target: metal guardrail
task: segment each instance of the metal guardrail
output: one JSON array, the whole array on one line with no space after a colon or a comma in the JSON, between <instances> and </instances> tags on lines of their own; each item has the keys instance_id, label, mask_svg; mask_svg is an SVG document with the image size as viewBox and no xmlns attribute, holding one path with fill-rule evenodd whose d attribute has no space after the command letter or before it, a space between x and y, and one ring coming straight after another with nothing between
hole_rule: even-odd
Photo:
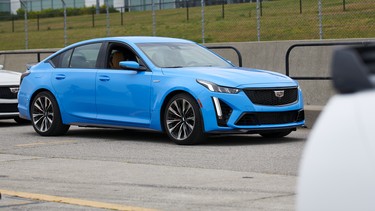
<instances>
[{"instance_id":1,"label":"metal guardrail","mask_svg":"<svg viewBox=\"0 0 375 211\"><path fill-rule=\"evenodd\" d=\"M3 55L17 55L32 54L36 54L37 63L38 62L42 61L41 60L41 54L49 54L57 52L53 50L40 50L32 51L26 50L24 51L13 51L7 52L3 51L2 53L0 50L0 56Z\"/></svg>"},{"instance_id":2,"label":"metal guardrail","mask_svg":"<svg viewBox=\"0 0 375 211\"><path fill-rule=\"evenodd\" d=\"M51 54L56 52L58 50L38 50L34 51L26 50L24 51L12 51L10 52L0 51L0 56L3 55L12 55L31 54L36 54L37 58L37 62L40 62L41 60L41 54ZM233 50L237 54L239 66L242 67L242 58L241 54L239 50L232 46L209 46L208 49L229 49Z\"/></svg>"},{"instance_id":3,"label":"metal guardrail","mask_svg":"<svg viewBox=\"0 0 375 211\"><path fill-rule=\"evenodd\" d=\"M375 44L375 42L366 41L368 42L363 41L365 42L340 42L320 43L307 43L295 44L289 47L286 53L285 62L285 74L290 77L296 80L330 80L333 78L329 77L322 77L318 76L316 77L302 76L296 77L290 76L290 70L289 72L290 64L290 54L293 49L300 47L313 47L332 46L339 46L358 45L367 46L373 44Z\"/></svg>"},{"instance_id":4,"label":"metal guardrail","mask_svg":"<svg viewBox=\"0 0 375 211\"><path fill-rule=\"evenodd\" d=\"M239 50L236 48L232 46L205 46L209 49L229 49L234 50L237 55L238 59L239 67L242 67L242 56Z\"/></svg>"}]
</instances>

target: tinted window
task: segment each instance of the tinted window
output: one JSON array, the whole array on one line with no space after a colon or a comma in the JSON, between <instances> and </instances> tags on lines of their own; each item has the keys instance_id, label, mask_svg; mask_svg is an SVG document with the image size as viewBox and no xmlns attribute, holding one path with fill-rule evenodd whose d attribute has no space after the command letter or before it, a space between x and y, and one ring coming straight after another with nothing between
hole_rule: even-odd
<instances>
[{"instance_id":1,"label":"tinted window","mask_svg":"<svg viewBox=\"0 0 375 211\"><path fill-rule=\"evenodd\" d=\"M61 56L61 68L65 68L69 67L69 63L73 50L68 50L70 51L67 51L63 54Z\"/></svg>"},{"instance_id":2,"label":"tinted window","mask_svg":"<svg viewBox=\"0 0 375 211\"><path fill-rule=\"evenodd\" d=\"M232 65L227 62L210 51L196 44L186 43L142 43L137 45L148 57L156 66L164 68L173 67L200 67L204 66L225 67L232 67Z\"/></svg>"},{"instance_id":3,"label":"tinted window","mask_svg":"<svg viewBox=\"0 0 375 211\"><path fill-rule=\"evenodd\" d=\"M70 62L70 67L73 68L95 68L101 45L101 43L93 43L95 44L90 44L82 46L75 48L71 57Z\"/></svg>"},{"instance_id":4,"label":"tinted window","mask_svg":"<svg viewBox=\"0 0 375 211\"><path fill-rule=\"evenodd\" d=\"M71 55L73 51L72 49L67 51L66 51L52 58L50 61L55 68L65 68L69 67L69 63Z\"/></svg>"},{"instance_id":5,"label":"tinted window","mask_svg":"<svg viewBox=\"0 0 375 211\"><path fill-rule=\"evenodd\" d=\"M120 61L134 61L140 63L141 63L141 61L135 53L128 47L124 45L116 43L110 43L108 50L107 68L112 69L122 69L119 64Z\"/></svg>"},{"instance_id":6,"label":"tinted window","mask_svg":"<svg viewBox=\"0 0 375 211\"><path fill-rule=\"evenodd\" d=\"M95 68L99 52L102 44L100 43L93 43L95 44L90 44L82 46L77 47L61 53L50 60L50 63L56 68Z\"/></svg>"}]
</instances>

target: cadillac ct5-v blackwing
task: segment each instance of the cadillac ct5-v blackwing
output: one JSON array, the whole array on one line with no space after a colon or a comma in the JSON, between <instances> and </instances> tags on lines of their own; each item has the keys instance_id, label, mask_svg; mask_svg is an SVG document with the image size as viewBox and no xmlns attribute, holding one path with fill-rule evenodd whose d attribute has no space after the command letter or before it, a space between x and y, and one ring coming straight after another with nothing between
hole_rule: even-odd
<instances>
[{"instance_id":1,"label":"cadillac ct5-v blackwing","mask_svg":"<svg viewBox=\"0 0 375 211\"><path fill-rule=\"evenodd\" d=\"M66 134L70 125L148 129L165 132L176 144L195 144L203 140L208 133L256 133L266 137L283 137L304 124L303 97L297 82L284 75L275 72L238 67L202 46L191 41L180 39L157 37L114 37L88 40L71 45L55 53L39 63L23 74L19 95L19 110L22 117L30 119L36 132L44 136Z\"/></svg>"}]
</instances>

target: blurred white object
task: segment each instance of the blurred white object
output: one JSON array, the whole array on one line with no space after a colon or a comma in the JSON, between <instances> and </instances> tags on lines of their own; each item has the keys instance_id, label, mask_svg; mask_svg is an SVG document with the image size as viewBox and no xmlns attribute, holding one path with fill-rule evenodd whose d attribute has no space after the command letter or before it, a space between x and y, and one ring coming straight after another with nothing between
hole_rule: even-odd
<instances>
[{"instance_id":1,"label":"blurred white object","mask_svg":"<svg viewBox=\"0 0 375 211\"><path fill-rule=\"evenodd\" d=\"M3 70L3 65L0 65L0 119L14 119L16 122L21 123L27 123L28 121L23 119L19 117L19 112L17 107L18 103L17 96L19 89L19 88L21 73L12 71Z\"/></svg>"},{"instance_id":2,"label":"blurred white object","mask_svg":"<svg viewBox=\"0 0 375 211\"><path fill-rule=\"evenodd\" d=\"M339 94L330 99L327 105L318 119L308 139L300 166L297 194L297 211L351 211L355 210L366 211L375 211L375 205L375 88L375 84L372 79L375 72L375 46L364 48L350 48L338 50L335 54L333 61L333 82Z\"/></svg>"}]
</instances>

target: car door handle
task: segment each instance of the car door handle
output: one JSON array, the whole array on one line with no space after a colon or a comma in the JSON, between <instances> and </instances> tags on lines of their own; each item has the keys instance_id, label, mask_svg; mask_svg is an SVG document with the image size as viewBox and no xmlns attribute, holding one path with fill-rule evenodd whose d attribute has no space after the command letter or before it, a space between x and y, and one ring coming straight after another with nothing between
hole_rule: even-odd
<instances>
[{"instance_id":1,"label":"car door handle","mask_svg":"<svg viewBox=\"0 0 375 211\"><path fill-rule=\"evenodd\" d=\"M58 74L54 77L58 80L62 80L65 79L66 76L63 74Z\"/></svg>"},{"instance_id":2,"label":"car door handle","mask_svg":"<svg viewBox=\"0 0 375 211\"><path fill-rule=\"evenodd\" d=\"M100 81L109 81L110 79L110 77L105 75L100 75L99 78Z\"/></svg>"}]
</instances>

